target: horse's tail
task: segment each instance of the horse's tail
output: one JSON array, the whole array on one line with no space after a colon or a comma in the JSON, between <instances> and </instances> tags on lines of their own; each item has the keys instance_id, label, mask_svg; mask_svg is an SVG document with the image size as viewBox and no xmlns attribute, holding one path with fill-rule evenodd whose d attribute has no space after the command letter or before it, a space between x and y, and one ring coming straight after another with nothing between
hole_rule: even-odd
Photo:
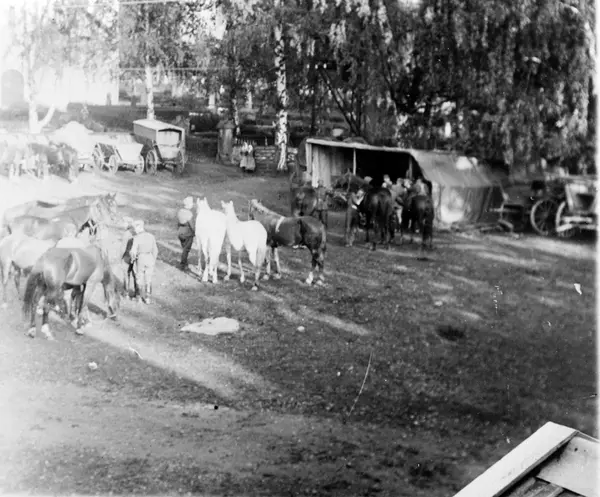
<instances>
[{"instance_id":1,"label":"horse's tail","mask_svg":"<svg viewBox=\"0 0 600 497\"><path fill-rule=\"evenodd\" d=\"M256 266L254 267L260 268L262 267L265 261L267 255L268 245L267 247L267 242L265 239L265 243L259 243L257 248L255 257L255 261L251 261Z\"/></svg>"},{"instance_id":2,"label":"horse's tail","mask_svg":"<svg viewBox=\"0 0 600 497\"><path fill-rule=\"evenodd\" d=\"M42 272L39 272L31 272L27 280L25 290L23 304L23 314L26 321L29 321L34 312L39 300L34 297L39 294L39 290L45 292L46 288L46 284L44 276Z\"/></svg>"}]
</instances>

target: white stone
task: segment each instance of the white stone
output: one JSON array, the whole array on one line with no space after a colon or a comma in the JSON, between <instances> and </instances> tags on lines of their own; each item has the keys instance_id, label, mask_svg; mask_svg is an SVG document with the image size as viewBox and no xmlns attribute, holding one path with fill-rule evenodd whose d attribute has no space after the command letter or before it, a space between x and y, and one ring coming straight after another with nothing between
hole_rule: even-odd
<instances>
[{"instance_id":1,"label":"white stone","mask_svg":"<svg viewBox=\"0 0 600 497\"><path fill-rule=\"evenodd\" d=\"M215 318L211 318L205 319L200 322L193 323L182 327L182 331L187 331L196 333L200 333L208 335L215 335L223 333L234 333L240 330L240 323L235 319L223 317L219 317Z\"/></svg>"}]
</instances>

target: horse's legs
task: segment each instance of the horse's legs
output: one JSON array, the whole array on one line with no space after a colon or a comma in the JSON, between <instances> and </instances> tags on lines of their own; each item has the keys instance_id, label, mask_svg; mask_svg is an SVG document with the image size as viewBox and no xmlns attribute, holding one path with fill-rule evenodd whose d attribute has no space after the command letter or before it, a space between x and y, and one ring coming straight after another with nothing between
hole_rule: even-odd
<instances>
[{"instance_id":1,"label":"horse's legs","mask_svg":"<svg viewBox=\"0 0 600 497\"><path fill-rule=\"evenodd\" d=\"M10 270L12 265L13 264L9 261L2 261L1 268L2 275L3 295L3 301L2 306L3 308L7 307L7 285L10 274ZM17 293L19 293L18 291L17 289ZM16 284L16 279L15 282Z\"/></svg>"},{"instance_id":2,"label":"horse's legs","mask_svg":"<svg viewBox=\"0 0 600 497\"><path fill-rule=\"evenodd\" d=\"M88 305L96 285L96 282L88 280L87 285L82 285L81 292L79 297L78 314L78 325L76 331L77 334L84 334L81 330L82 327L87 326L91 324L91 317L89 311ZM83 315L84 310L86 314L85 319Z\"/></svg>"},{"instance_id":3,"label":"horse's legs","mask_svg":"<svg viewBox=\"0 0 600 497\"><path fill-rule=\"evenodd\" d=\"M319 271L318 277L317 284L322 285L324 282L324 254L322 250L318 249L313 255L313 260L317 260L316 261Z\"/></svg>"},{"instance_id":4,"label":"horse's legs","mask_svg":"<svg viewBox=\"0 0 600 497\"><path fill-rule=\"evenodd\" d=\"M243 283L245 282L245 275L242 262L242 250L239 250L238 253L238 263L240 271L240 282Z\"/></svg>"},{"instance_id":5,"label":"horse's legs","mask_svg":"<svg viewBox=\"0 0 600 497\"><path fill-rule=\"evenodd\" d=\"M271 261L272 257L273 247L269 247L267 250L266 257L265 256L266 262L266 271L264 276L263 277L264 280L269 280L269 279L271 275Z\"/></svg>"},{"instance_id":6,"label":"horse's legs","mask_svg":"<svg viewBox=\"0 0 600 497\"><path fill-rule=\"evenodd\" d=\"M224 281L228 281L230 279L231 275L231 245L228 241L226 244L226 248L227 268L227 273L224 278Z\"/></svg>"},{"instance_id":7,"label":"horse's legs","mask_svg":"<svg viewBox=\"0 0 600 497\"><path fill-rule=\"evenodd\" d=\"M204 244L202 246L202 250L201 252L204 257L204 270L202 273L202 282L208 282L209 278L209 257L208 248L209 247ZM199 266L198 268L200 273L202 271L201 262L200 263L201 258L199 255Z\"/></svg>"},{"instance_id":8,"label":"horse's legs","mask_svg":"<svg viewBox=\"0 0 600 497\"><path fill-rule=\"evenodd\" d=\"M44 303L42 309L42 320L41 333L49 340L54 340L48 322L48 318L52 305L48 299L44 299Z\"/></svg>"},{"instance_id":9,"label":"horse's legs","mask_svg":"<svg viewBox=\"0 0 600 497\"><path fill-rule=\"evenodd\" d=\"M278 249L274 247L273 251L276 267L276 275L273 277L276 279L280 279L282 275L281 276L281 271L279 257Z\"/></svg>"}]
</instances>

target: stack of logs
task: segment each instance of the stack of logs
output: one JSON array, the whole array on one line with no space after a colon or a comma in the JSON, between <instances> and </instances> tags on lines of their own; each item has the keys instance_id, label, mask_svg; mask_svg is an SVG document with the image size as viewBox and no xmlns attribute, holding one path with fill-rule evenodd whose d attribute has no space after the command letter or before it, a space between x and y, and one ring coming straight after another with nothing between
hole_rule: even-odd
<instances>
[{"instance_id":1,"label":"stack of logs","mask_svg":"<svg viewBox=\"0 0 600 497\"><path fill-rule=\"evenodd\" d=\"M262 175L273 175L277 174L277 166L279 155L279 149L275 146L255 146L254 149L256 164L256 173ZM295 170L297 164L298 148L288 147L287 152L287 171Z\"/></svg>"}]
</instances>

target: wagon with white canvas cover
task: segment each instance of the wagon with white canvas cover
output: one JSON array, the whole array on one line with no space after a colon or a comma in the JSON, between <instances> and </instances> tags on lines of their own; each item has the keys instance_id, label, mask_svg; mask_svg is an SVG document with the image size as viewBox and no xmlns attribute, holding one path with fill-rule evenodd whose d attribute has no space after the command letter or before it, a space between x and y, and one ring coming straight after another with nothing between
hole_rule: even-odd
<instances>
[{"instance_id":1,"label":"wagon with white canvas cover","mask_svg":"<svg viewBox=\"0 0 600 497\"><path fill-rule=\"evenodd\" d=\"M185 130L180 127L167 123L156 120L144 119L134 121L134 135L136 140L143 145L142 154L145 164L145 171L149 174L156 174L159 166L163 167L168 166L172 167L173 171L181 175L185 168Z\"/></svg>"}]
</instances>

